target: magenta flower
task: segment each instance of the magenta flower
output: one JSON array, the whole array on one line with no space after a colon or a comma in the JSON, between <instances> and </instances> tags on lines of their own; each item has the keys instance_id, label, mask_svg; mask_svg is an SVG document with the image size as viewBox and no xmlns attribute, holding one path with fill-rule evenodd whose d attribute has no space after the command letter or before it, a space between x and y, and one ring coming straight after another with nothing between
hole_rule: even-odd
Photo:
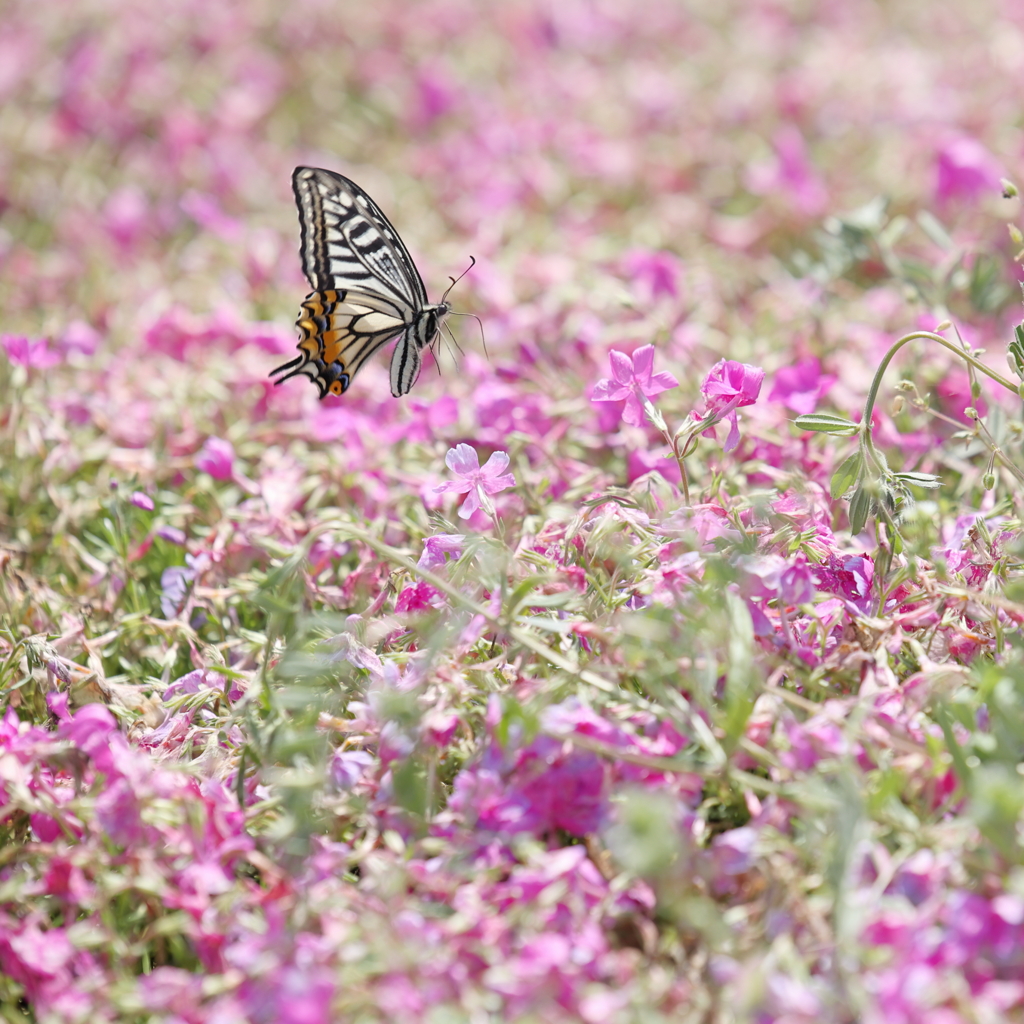
<instances>
[{"instance_id":1,"label":"magenta flower","mask_svg":"<svg viewBox=\"0 0 1024 1024\"><path fill-rule=\"evenodd\" d=\"M936 156L935 173L935 192L938 202L943 203L955 198L973 199L987 190L995 191L998 187L1001 170L995 159L981 143L971 137L957 137L947 141L939 150Z\"/></svg>"},{"instance_id":2,"label":"magenta flower","mask_svg":"<svg viewBox=\"0 0 1024 1024\"><path fill-rule=\"evenodd\" d=\"M134 491L131 495L129 500L132 504L141 509L152 512L155 508L155 504L152 498L140 491Z\"/></svg>"},{"instance_id":3,"label":"magenta flower","mask_svg":"<svg viewBox=\"0 0 1024 1024\"><path fill-rule=\"evenodd\" d=\"M60 355L50 350L48 341L44 339L31 339L25 336L4 334L0 338L0 343L3 347L11 363L41 369L45 369L53 366L60 362Z\"/></svg>"},{"instance_id":4,"label":"magenta flower","mask_svg":"<svg viewBox=\"0 0 1024 1024\"><path fill-rule=\"evenodd\" d=\"M594 387L592 401L606 402L626 400L622 418L628 424L639 426L644 422L644 398L651 398L664 391L678 386L678 381L670 372L653 373L654 345L646 345L635 350L632 357L613 349L609 354L612 371L612 379L602 379Z\"/></svg>"},{"instance_id":5,"label":"magenta flower","mask_svg":"<svg viewBox=\"0 0 1024 1024\"><path fill-rule=\"evenodd\" d=\"M822 374L819 360L812 357L800 361L793 365L781 368L776 374L772 389L768 397L769 401L780 401L788 408L799 415L814 412L819 399L835 384L836 376Z\"/></svg>"},{"instance_id":6,"label":"magenta flower","mask_svg":"<svg viewBox=\"0 0 1024 1024\"><path fill-rule=\"evenodd\" d=\"M732 451L739 443L739 431L736 412L738 408L753 404L758 398L765 374L764 370L750 365L723 359L714 366L700 387L706 401L706 413L717 421L724 420L730 423L730 431L724 446L725 451ZM715 436L711 429L704 431L704 436Z\"/></svg>"},{"instance_id":7,"label":"magenta flower","mask_svg":"<svg viewBox=\"0 0 1024 1024\"><path fill-rule=\"evenodd\" d=\"M204 471L217 480L228 480L232 478L233 472L234 449L230 442L216 437L209 437L193 461L197 469Z\"/></svg>"},{"instance_id":8,"label":"magenta flower","mask_svg":"<svg viewBox=\"0 0 1024 1024\"><path fill-rule=\"evenodd\" d=\"M479 458L475 449L467 444L461 443L447 452L445 461L447 466L459 479L436 486L433 493L467 493L467 498L458 511L459 518L467 519L480 507L489 515L494 515L494 508L488 496L515 485L514 474L506 473L509 463L509 456L503 451L494 452L483 467L479 467Z\"/></svg>"}]
</instances>

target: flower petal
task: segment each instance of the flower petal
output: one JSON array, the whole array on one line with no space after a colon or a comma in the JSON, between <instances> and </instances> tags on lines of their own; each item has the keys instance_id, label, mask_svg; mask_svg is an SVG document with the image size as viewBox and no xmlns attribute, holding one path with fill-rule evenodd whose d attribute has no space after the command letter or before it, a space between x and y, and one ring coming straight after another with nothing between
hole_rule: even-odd
<instances>
[{"instance_id":1,"label":"flower petal","mask_svg":"<svg viewBox=\"0 0 1024 1024\"><path fill-rule=\"evenodd\" d=\"M468 519L480 506L479 496L476 487L471 487L464 502L458 510L458 516L463 519Z\"/></svg>"},{"instance_id":2,"label":"flower petal","mask_svg":"<svg viewBox=\"0 0 1024 1024\"><path fill-rule=\"evenodd\" d=\"M464 478L454 481L448 481L432 488L433 493L437 494L453 492L456 493L464 493L473 487L473 481Z\"/></svg>"},{"instance_id":3,"label":"flower petal","mask_svg":"<svg viewBox=\"0 0 1024 1024\"><path fill-rule=\"evenodd\" d=\"M730 430L723 448L724 452L730 452L736 448L739 442L740 437L738 423L738 418L735 410L732 410L725 419L730 423Z\"/></svg>"},{"instance_id":4,"label":"flower petal","mask_svg":"<svg viewBox=\"0 0 1024 1024\"><path fill-rule=\"evenodd\" d=\"M489 458L480 471L481 477L488 478L499 476L507 469L510 461L508 454L503 451L495 451Z\"/></svg>"},{"instance_id":5,"label":"flower petal","mask_svg":"<svg viewBox=\"0 0 1024 1024\"><path fill-rule=\"evenodd\" d=\"M633 366L631 358L618 350L612 350L609 355L610 362L612 370L612 375L615 381L623 385L630 385L633 380Z\"/></svg>"},{"instance_id":6,"label":"flower petal","mask_svg":"<svg viewBox=\"0 0 1024 1024\"><path fill-rule=\"evenodd\" d=\"M623 421L634 426L640 426L644 424L645 420L645 412L640 400L635 393L631 392L626 401L625 407L623 411Z\"/></svg>"},{"instance_id":7,"label":"flower petal","mask_svg":"<svg viewBox=\"0 0 1024 1024\"><path fill-rule=\"evenodd\" d=\"M631 388L627 385L623 385L608 379L601 379L595 386L591 398L592 401L619 401L627 397L631 392Z\"/></svg>"},{"instance_id":8,"label":"flower petal","mask_svg":"<svg viewBox=\"0 0 1024 1024\"><path fill-rule=\"evenodd\" d=\"M632 357L633 377L646 390L644 386L648 381L653 370L654 354L654 344L649 344L636 349L633 353Z\"/></svg>"},{"instance_id":9,"label":"flower petal","mask_svg":"<svg viewBox=\"0 0 1024 1024\"><path fill-rule=\"evenodd\" d=\"M477 472L479 468L479 455L473 447L465 443L460 443L454 448L448 450L445 459L446 464L450 470L460 475L466 475Z\"/></svg>"},{"instance_id":10,"label":"flower petal","mask_svg":"<svg viewBox=\"0 0 1024 1024\"><path fill-rule=\"evenodd\" d=\"M665 371L652 375L649 381L642 387L646 395L650 397L663 391L678 387L678 380L670 373Z\"/></svg>"},{"instance_id":11,"label":"flower petal","mask_svg":"<svg viewBox=\"0 0 1024 1024\"><path fill-rule=\"evenodd\" d=\"M479 485L487 494L495 494L507 488L515 486L515 479L513 473L509 473L504 475L493 478L481 480Z\"/></svg>"}]
</instances>

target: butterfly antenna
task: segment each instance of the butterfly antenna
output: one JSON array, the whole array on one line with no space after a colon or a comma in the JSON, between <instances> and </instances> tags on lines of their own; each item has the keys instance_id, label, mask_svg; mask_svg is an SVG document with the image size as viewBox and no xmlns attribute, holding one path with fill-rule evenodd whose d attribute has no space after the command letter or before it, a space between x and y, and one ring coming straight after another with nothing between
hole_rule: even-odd
<instances>
[{"instance_id":1,"label":"butterfly antenna","mask_svg":"<svg viewBox=\"0 0 1024 1024\"><path fill-rule=\"evenodd\" d=\"M464 356L464 353L449 325L445 324L442 326L447 332L453 344L460 354Z\"/></svg>"},{"instance_id":2,"label":"butterfly antenna","mask_svg":"<svg viewBox=\"0 0 1024 1024\"><path fill-rule=\"evenodd\" d=\"M441 301L444 302L452 289L475 265L476 259L471 254L470 259L470 264L465 271L456 278L449 277L451 283L444 293Z\"/></svg>"},{"instance_id":3,"label":"butterfly antenna","mask_svg":"<svg viewBox=\"0 0 1024 1024\"><path fill-rule=\"evenodd\" d=\"M481 338L485 355L489 360L489 354L487 350L486 341L482 323L479 316L474 314L451 311L448 315L461 316L468 316L477 320L481 334Z\"/></svg>"}]
</instances>

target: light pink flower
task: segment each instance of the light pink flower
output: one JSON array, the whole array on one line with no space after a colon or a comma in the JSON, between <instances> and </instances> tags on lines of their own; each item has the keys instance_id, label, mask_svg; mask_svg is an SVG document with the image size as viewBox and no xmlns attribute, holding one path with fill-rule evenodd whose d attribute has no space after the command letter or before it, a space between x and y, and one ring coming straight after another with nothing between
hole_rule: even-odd
<instances>
[{"instance_id":1,"label":"light pink flower","mask_svg":"<svg viewBox=\"0 0 1024 1024\"><path fill-rule=\"evenodd\" d=\"M234 449L229 441L215 437L209 437L194 459L194 464L197 469L206 472L216 480L228 480L232 478L233 472Z\"/></svg>"},{"instance_id":2,"label":"light pink flower","mask_svg":"<svg viewBox=\"0 0 1024 1024\"><path fill-rule=\"evenodd\" d=\"M763 369L731 360L720 360L712 369L701 386L701 392L706 400L706 414L730 423L730 431L724 446L725 451L732 451L739 443L739 432L736 409L753 404L758 398L765 374ZM714 436L713 431L704 431L704 436Z\"/></svg>"},{"instance_id":3,"label":"light pink flower","mask_svg":"<svg viewBox=\"0 0 1024 1024\"><path fill-rule=\"evenodd\" d=\"M678 281L679 271L679 260L670 252L633 249L623 257L623 269L632 279L637 286L644 300L655 300L663 296L675 298L679 293Z\"/></svg>"},{"instance_id":4,"label":"light pink flower","mask_svg":"<svg viewBox=\"0 0 1024 1024\"><path fill-rule=\"evenodd\" d=\"M600 380L593 389L592 400L600 402L627 401L621 417L626 423L638 426L644 423L644 397L651 398L664 391L678 386L678 381L670 372L653 373L654 345L647 345L635 350L632 357L614 349L609 354L613 378Z\"/></svg>"},{"instance_id":5,"label":"light pink flower","mask_svg":"<svg viewBox=\"0 0 1024 1024\"><path fill-rule=\"evenodd\" d=\"M508 454L500 450L493 453L483 467L479 467L479 458L475 449L467 444L461 443L448 451L445 460L448 467L459 479L436 486L433 493L467 493L467 497L458 513L461 518L468 519L477 509L482 508L489 514L493 514L493 507L488 496L515 485L514 474L505 472L510 462Z\"/></svg>"},{"instance_id":6,"label":"light pink flower","mask_svg":"<svg viewBox=\"0 0 1024 1024\"><path fill-rule=\"evenodd\" d=\"M752 193L760 195L781 195L787 199L803 214L811 217L820 215L828 204L828 192L820 176L815 169L808 155L806 143L800 130L794 124L786 124L778 131L773 140L774 155L769 160L752 165L747 171L745 183Z\"/></svg>"}]
</instances>

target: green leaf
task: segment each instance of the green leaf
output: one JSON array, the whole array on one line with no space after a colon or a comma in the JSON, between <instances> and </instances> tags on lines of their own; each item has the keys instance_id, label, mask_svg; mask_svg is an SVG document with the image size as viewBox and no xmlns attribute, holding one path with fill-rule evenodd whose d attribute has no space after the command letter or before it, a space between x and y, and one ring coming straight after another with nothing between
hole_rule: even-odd
<instances>
[{"instance_id":1,"label":"green leaf","mask_svg":"<svg viewBox=\"0 0 1024 1024\"><path fill-rule=\"evenodd\" d=\"M852 436L858 432L860 426L844 417L826 413L816 413L798 416L794 422L799 429L815 432L821 432L839 436Z\"/></svg>"},{"instance_id":2,"label":"green leaf","mask_svg":"<svg viewBox=\"0 0 1024 1024\"><path fill-rule=\"evenodd\" d=\"M869 511L871 500L868 490L863 486L859 486L851 500L849 513L851 534L857 535L864 529Z\"/></svg>"},{"instance_id":3,"label":"green leaf","mask_svg":"<svg viewBox=\"0 0 1024 1024\"><path fill-rule=\"evenodd\" d=\"M830 482L830 492L833 499L838 499L850 490L857 482L862 472L863 460L862 453L858 450L841 464L834 473Z\"/></svg>"},{"instance_id":4,"label":"green leaf","mask_svg":"<svg viewBox=\"0 0 1024 1024\"><path fill-rule=\"evenodd\" d=\"M920 473L914 472L902 472L893 474L895 479L899 480L906 484L922 488L936 489L942 486L942 482L941 478L933 474Z\"/></svg>"}]
</instances>

